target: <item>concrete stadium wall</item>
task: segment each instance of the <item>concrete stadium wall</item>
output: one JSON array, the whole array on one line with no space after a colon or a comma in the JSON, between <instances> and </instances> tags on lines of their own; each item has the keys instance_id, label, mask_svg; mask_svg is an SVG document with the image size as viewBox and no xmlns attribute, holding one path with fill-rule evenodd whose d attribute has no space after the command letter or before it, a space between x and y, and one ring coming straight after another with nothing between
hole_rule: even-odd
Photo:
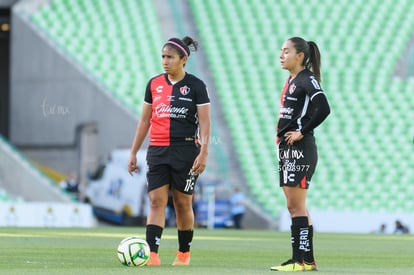
<instances>
[{"instance_id":1,"label":"concrete stadium wall","mask_svg":"<svg viewBox=\"0 0 414 275\"><path fill-rule=\"evenodd\" d=\"M71 202L72 200L69 196L63 193L62 190L49 179L41 173L14 148L1 139L0 140L0 189L4 189L13 197L23 198L24 201L37 201L60 202Z\"/></svg>"},{"instance_id":2,"label":"concrete stadium wall","mask_svg":"<svg viewBox=\"0 0 414 275\"><path fill-rule=\"evenodd\" d=\"M93 215L92 207L87 204L78 203L74 202L70 203L48 202L0 202L0 227L63 227L91 227L96 226L96 220Z\"/></svg>"},{"instance_id":3,"label":"concrete stadium wall","mask_svg":"<svg viewBox=\"0 0 414 275\"><path fill-rule=\"evenodd\" d=\"M96 147L97 156L89 156L96 159L105 159L114 148L130 146L135 130L137 118L107 94L103 87L84 73L83 69L73 62L57 48L40 32L31 24L23 10L26 0L15 5L12 12L11 59L11 102L10 141L31 158L62 172L78 171L80 167L79 130L84 125L95 125L97 130Z\"/></svg>"}]
</instances>

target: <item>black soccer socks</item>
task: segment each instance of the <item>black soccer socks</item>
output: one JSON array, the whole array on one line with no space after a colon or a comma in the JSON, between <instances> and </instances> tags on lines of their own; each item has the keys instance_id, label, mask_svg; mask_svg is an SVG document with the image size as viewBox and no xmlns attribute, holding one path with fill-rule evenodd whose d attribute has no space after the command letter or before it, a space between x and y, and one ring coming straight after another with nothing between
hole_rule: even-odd
<instances>
[{"instance_id":1,"label":"black soccer socks","mask_svg":"<svg viewBox=\"0 0 414 275\"><path fill-rule=\"evenodd\" d=\"M151 224L150 224L146 226L146 240L149 245L151 253L152 252L154 252L158 253L158 248L160 244L163 228L159 226Z\"/></svg>"},{"instance_id":2,"label":"black soccer socks","mask_svg":"<svg viewBox=\"0 0 414 275\"><path fill-rule=\"evenodd\" d=\"M179 250L181 252L186 252L190 251L191 242L192 242L194 230L188 230L182 231L178 230L178 234Z\"/></svg>"},{"instance_id":3,"label":"black soccer socks","mask_svg":"<svg viewBox=\"0 0 414 275\"><path fill-rule=\"evenodd\" d=\"M292 218L291 234L292 250L292 259L296 262L302 263L304 260L305 251L307 251L309 246L309 228L308 219L305 215L300 217L296 217Z\"/></svg>"}]
</instances>

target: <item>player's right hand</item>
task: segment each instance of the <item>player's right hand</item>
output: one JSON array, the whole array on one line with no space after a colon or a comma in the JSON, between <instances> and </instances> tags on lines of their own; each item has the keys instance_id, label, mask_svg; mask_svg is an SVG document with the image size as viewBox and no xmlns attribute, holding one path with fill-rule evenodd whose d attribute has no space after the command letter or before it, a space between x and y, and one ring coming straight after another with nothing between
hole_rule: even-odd
<instances>
[{"instance_id":1,"label":"player's right hand","mask_svg":"<svg viewBox=\"0 0 414 275\"><path fill-rule=\"evenodd\" d=\"M137 165L137 160L135 155L131 155L128 163L128 171L131 176L133 176L133 173L139 171L139 167Z\"/></svg>"}]
</instances>

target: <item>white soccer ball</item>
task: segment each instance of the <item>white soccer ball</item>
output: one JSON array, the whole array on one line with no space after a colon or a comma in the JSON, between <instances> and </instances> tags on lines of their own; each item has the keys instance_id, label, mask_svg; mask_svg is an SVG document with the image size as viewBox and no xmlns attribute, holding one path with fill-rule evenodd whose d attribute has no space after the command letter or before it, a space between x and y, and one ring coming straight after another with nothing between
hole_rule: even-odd
<instances>
[{"instance_id":1,"label":"white soccer ball","mask_svg":"<svg viewBox=\"0 0 414 275\"><path fill-rule=\"evenodd\" d=\"M117 253L119 261L124 265L129 266L141 266L145 265L148 261L150 256L150 249L148 243L143 239L133 236L123 239L119 244L117 249Z\"/></svg>"}]
</instances>

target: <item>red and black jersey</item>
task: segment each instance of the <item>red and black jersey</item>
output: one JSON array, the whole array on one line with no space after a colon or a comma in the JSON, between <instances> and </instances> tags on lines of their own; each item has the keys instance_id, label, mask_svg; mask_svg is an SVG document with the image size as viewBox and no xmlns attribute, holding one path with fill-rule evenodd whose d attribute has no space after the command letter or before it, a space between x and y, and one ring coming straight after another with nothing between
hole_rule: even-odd
<instances>
[{"instance_id":1,"label":"red and black jersey","mask_svg":"<svg viewBox=\"0 0 414 275\"><path fill-rule=\"evenodd\" d=\"M308 69L304 69L293 79L288 79L283 89L281 97L279 119L277 127L277 136L282 137L287 131L300 131L304 134L313 134L313 129L317 127L330 113L330 108L323 91L319 83L312 72Z\"/></svg>"},{"instance_id":2,"label":"red and black jersey","mask_svg":"<svg viewBox=\"0 0 414 275\"><path fill-rule=\"evenodd\" d=\"M169 146L171 142L178 141L183 141L197 138L198 132L198 123L197 106L210 104L210 102L205 83L193 75L186 73L184 78L173 85L169 80L166 73L154 77L148 82L146 90L144 103L152 105L152 112L150 134L150 145L157 146Z\"/></svg>"}]
</instances>

